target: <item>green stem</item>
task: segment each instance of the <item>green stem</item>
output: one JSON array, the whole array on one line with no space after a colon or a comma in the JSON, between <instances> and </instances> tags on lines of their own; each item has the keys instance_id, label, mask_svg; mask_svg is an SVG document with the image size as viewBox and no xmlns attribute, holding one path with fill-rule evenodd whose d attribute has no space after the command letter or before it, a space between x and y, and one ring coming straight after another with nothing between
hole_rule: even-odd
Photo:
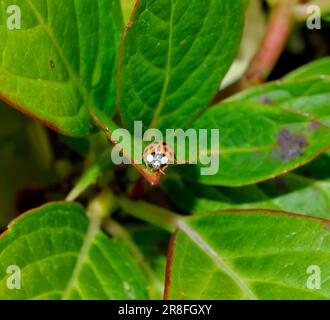
<instances>
[{"instance_id":1,"label":"green stem","mask_svg":"<svg viewBox=\"0 0 330 320\"><path fill-rule=\"evenodd\" d=\"M113 194L108 190L105 190L102 192L93 199L89 204L87 208L87 214L91 221L92 220L96 220L94 219L101 221L112 214L117 208L117 202Z\"/></svg>"},{"instance_id":2,"label":"green stem","mask_svg":"<svg viewBox=\"0 0 330 320\"><path fill-rule=\"evenodd\" d=\"M104 172L108 168L112 165L111 156L111 148L103 152L97 160L89 167L87 169L80 178L68 195L65 201L74 201L85 191L92 185L96 183L99 178Z\"/></svg>"},{"instance_id":3,"label":"green stem","mask_svg":"<svg viewBox=\"0 0 330 320\"><path fill-rule=\"evenodd\" d=\"M146 202L142 201L133 201L126 197L122 196L117 199L120 207L127 213L139 219L147 222L171 233L173 233L177 227L178 223L182 218L181 216L169 210L162 208L156 206Z\"/></svg>"},{"instance_id":4,"label":"green stem","mask_svg":"<svg viewBox=\"0 0 330 320\"><path fill-rule=\"evenodd\" d=\"M149 264L146 258L143 254L140 249L133 240L131 236L127 230L123 228L120 224L110 218L105 221L103 225L104 229L116 239L120 240L123 245L124 245L134 258L134 259L144 274L147 280L150 285L149 292L149 296L155 296L160 299L163 296L164 286L157 278L154 273Z\"/></svg>"},{"instance_id":5,"label":"green stem","mask_svg":"<svg viewBox=\"0 0 330 320\"><path fill-rule=\"evenodd\" d=\"M38 123L34 121L30 122L31 121L27 122L26 131L34 153L37 155L36 159L38 167L41 171L47 183L51 184L55 182L56 178L54 178L55 174L51 174L51 168L54 163L54 155L48 138L46 129Z\"/></svg>"}]
</instances>

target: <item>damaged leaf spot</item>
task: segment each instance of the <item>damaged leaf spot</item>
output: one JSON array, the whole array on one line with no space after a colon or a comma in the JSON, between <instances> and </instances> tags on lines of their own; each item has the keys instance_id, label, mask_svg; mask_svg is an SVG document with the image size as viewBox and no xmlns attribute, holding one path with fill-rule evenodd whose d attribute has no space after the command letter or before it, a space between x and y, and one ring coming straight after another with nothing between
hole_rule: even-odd
<instances>
[{"instance_id":1,"label":"damaged leaf spot","mask_svg":"<svg viewBox=\"0 0 330 320\"><path fill-rule=\"evenodd\" d=\"M272 105L273 102L271 98L267 96L263 96L260 98L260 102L263 104L270 105Z\"/></svg>"},{"instance_id":2,"label":"damaged leaf spot","mask_svg":"<svg viewBox=\"0 0 330 320\"><path fill-rule=\"evenodd\" d=\"M52 60L50 60L50 65L51 69L54 69L55 67L55 62Z\"/></svg>"},{"instance_id":3,"label":"damaged leaf spot","mask_svg":"<svg viewBox=\"0 0 330 320\"><path fill-rule=\"evenodd\" d=\"M321 128L321 123L317 121L315 121L311 123L311 128L315 130L317 130Z\"/></svg>"},{"instance_id":4,"label":"damaged leaf spot","mask_svg":"<svg viewBox=\"0 0 330 320\"><path fill-rule=\"evenodd\" d=\"M277 143L278 147L272 152L272 156L278 158L281 162L286 163L291 161L296 158L304 155L303 149L309 145L308 141L301 135L294 134L287 129L282 129L279 133L277 139Z\"/></svg>"}]
</instances>

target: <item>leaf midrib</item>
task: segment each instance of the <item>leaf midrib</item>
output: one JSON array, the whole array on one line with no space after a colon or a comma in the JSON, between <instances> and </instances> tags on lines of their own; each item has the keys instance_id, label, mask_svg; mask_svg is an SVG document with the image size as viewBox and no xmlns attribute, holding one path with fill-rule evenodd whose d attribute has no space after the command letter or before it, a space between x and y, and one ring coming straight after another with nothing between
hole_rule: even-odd
<instances>
[{"instance_id":1,"label":"leaf midrib","mask_svg":"<svg viewBox=\"0 0 330 320\"><path fill-rule=\"evenodd\" d=\"M76 263L70 279L67 286L64 290L62 297L62 300L68 300L70 297L71 292L75 285L79 276L79 274L87 256L91 245L97 233L100 229L100 221L95 219L91 219L90 222L86 236L85 240L81 248L79 256Z\"/></svg>"},{"instance_id":2,"label":"leaf midrib","mask_svg":"<svg viewBox=\"0 0 330 320\"><path fill-rule=\"evenodd\" d=\"M171 0L171 8L169 24L169 40L168 44L167 61L165 71L165 76L162 90L159 102L156 108L151 122L149 128L155 128L159 119L162 110L165 104L166 95L168 90L170 79L171 68L172 62L172 54L171 56L173 41L173 27L174 5L173 0Z\"/></svg>"},{"instance_id":3,"label":"leaf midrib","mask_svg":"<svg viewBox=\"0 0 330 320\"><path fill-rule=\"evenodd\" d=\"M247 297L251 300L259 300L250 289L248 286L224 260L203 238L200 234L193 229L183 220L179 220L177 223L178 227L197 245L213 260L218 267L230 277Z\"/></svg>"}]
</instances>

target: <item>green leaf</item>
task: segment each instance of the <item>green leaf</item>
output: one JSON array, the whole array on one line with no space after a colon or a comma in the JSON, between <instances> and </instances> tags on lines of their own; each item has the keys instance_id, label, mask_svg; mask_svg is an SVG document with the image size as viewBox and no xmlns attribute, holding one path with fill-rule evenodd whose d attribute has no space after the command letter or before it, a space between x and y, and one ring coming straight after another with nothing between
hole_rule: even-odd
<instances>
[{"instance_id":1,"label":"green leaf","mask_svg":"<svg viewBox=\"0 0 330 320\"><path fill-rule=\"evenodd\" d=\"M99 230L99 226L91 222L89 226L83 207L72 203L52 203L27 213L10 225L8 231L0 237L0 299L146 299L145 283L140 272L120 245L115 242ZM21 270L21 290L8 290L7 281L10 276L7 272L7 267L16 264Z\"/></svg>"},{"instance_id":2,"label":"green leaf","mask_svg":"<svg viewBox=\"0 0 330 320\"><path fill-rule=\"evenodd\" d=\"M94 130L88 112L90 106L104 110L109 116L113 115L115 108L115 86L117 58L122 29L122 22L120 4L118 0L78 0L74 1L60 0L55 1L33 0L5 0L0 2L0 10L2 14L0 21L0 50L2 54L0 58L0 96L14 107L25 113L30 115L64 134L74 136L81 136L89 134ZM7 17L5 13L9 5L18 5L21 10L21 30L8 30L7 25Z\"/></svg>"},{"instance_id":3,"label":"green leaf","mask_svg":"<svg viewBox=\"0 0 330 320\"><path fill-rule=\"evenodd\" d=\"M261 186L263 191L267 194L272 202L278 207L277 209L296 213L330 219L330 179L328 175L327 179L320 180L316 180L293 174L289 174L286 176L280 177L271 181L263 183Z\"/></svg>"},{"instance_id":4,"label":"green leaf","mask_svg":"<svg viewBox=\"0 0 330 320\"><path fill-rule=\"evenodd\" d=\"M76 183L74 187L69 194L66 199L68 201L74 201L85 191L92 185L96 183L102 175L111 168L113 164L111 161L111 153L112 149L110 148L100 155L98 159L89 166L86 169Z\"/></svg>"},{"instance_id":5,"label":"green leaf","mask_svg":"<svg viewBox=\"0 0 330 320\"><path fill-rule=\"evenodd\" d=\"M190 166L180 169L184 178L190 180L194 180L208 185L239 186L256 183L280 175L303 165L309 162L321 153L329 149L330 145L330 129L316 122L316 119L308 115L297 113L278 106L252 102L241 100L243 101L231 101L223 103L210 109L192 124L192 128L198 129L207 128L220 128L220 148L214 156L220 157L220 166L216 175L199 175L200 164L197 169Z\"/></svg>"},{"instance_id":6,"label":"green leaf","mask_svg":"<svg viewBox=\"0 0 330 320\"><path fill-rule=\"evenodd\" d=\"M312 62L301 67L296 70L295 70L284 77L285 80L299 80L299 79L311 77L316 76L330 76L330 57L325 57Z\"/></svg>"},{"instance_id":7,"label":"green leaf","mask_svg":"<svg viewBox=\"0 0 330 320\"><path fill-rule=\"evenodd\" d=\"M117 141L113 139L112 133L120 127L107 116L105 112L97 109L92 109L91 114L93 118L95 123L104 131L109 141L114 144L116 151L127 159L129 163L133 165L146 179L151 185L156 185L160 182L161 174L157 172L151 171L143 164L139 164L135 163L133 155L134 155L134 145L139 145L145 143L139 139L134 135L132 135L131 140L125 139L121 141ZM129 153L126 151L128 150L132 151Z\"/></svg>"},{"instance_id":8,"label":"green leaf","mask_svg":"<svg viewBox=\"0 0 330 320\"><path fill-rule=\"evenodd\" d=\"M233 101L248 100L254 102L280 107L286 110L303 114L310 117L311 119L314 118L315 126L319 126L321 123L330 127L330 77L321 75L316 77L300 80L281 82L283 81L273 82L262 86L256 87L238 94L228 100Z\"/></svg>"},{"instance_id":9,"label":"green leaf","mask_svg":"<svg viewBox=\"0 0 330 320\"><path fill-rule=\"evenodd\" d=\"M198 184L191 181L185 181L178 178L164 179L162 183L162 187L167 193L176 207L186 213L204 214L208 212L231 209L266 209L285 211L301 214L324 218L330 218L330 178L322 180L315 180L294 174L288 174L288 175L267 181L258 185L254 185L238 188L222 188Z\"/></svg>"},{"instance_id":10,"label":"green leaf","mask_svg":"<svg viewBox=\"0 0 330 320\"><path fill-rule=\"evenodd\" d=\"M126 37L124 41L120 65L120 87L119 98L120 112L125 125L132 130L134 120L142 120L145 129L150 127L161 129L182 127L186 122L205 110L217 91L221 82L233 61L239 45L243 22L243 9L241 1L211 0L202 1L198 0L141 0L136 10L135 17L128 28Z\"/></svg>"},{"instance_id":11,"label":"green leaf","mask_svg":"<svg viewBox=\"0 0 330 320\"><path fill-rule=\"evenodd\" d=\"M269 299L291 300L300 299L330 299L329 273L330 267L330 243L329 220L321 220L279 213L270 213L259 211L249 212L230 212L190 218L181 223L181 228L173 238L169 253L167 272L166 295L168 299ZM311 267L321 271L320 286L319 290L314 290L310 283L315 284L316 271L310 273ZM314 281L310 281L314 274Z\"/></svg>"},{"instance_id":12,"label":"green leaf","mask_svg":"<svg viewBox=\"0 0 330 320\"><path fill-rule=\"evenodd\" d=\"M121 5L123 13L123 16L125 24L127 24L131 16L134 6L136 2L136 0L121 0Z\"/></svg>"}]
</instances>

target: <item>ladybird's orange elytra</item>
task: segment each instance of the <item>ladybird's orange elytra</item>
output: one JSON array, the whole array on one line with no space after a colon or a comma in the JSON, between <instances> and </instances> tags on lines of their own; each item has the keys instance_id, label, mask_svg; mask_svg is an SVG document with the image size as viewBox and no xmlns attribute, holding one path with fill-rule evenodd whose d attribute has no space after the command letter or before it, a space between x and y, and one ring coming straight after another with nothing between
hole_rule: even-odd
<instances>
[{"instance_id":1,"label":"ladybird's orange elytra","mask_svg":"<svg viewBox=\"0 0 330 320\"><path fill-rule=\"evenodd\" d=\"M155 142L153 143L152 143L146 147L143 153L143 157L144 161L147 166L152 168L155 171L159 171L163 173L166 168L167 168L169 164L173 164L176 162L175 159L173 148L164 142Z\"/></svg>"}]
</instances>

